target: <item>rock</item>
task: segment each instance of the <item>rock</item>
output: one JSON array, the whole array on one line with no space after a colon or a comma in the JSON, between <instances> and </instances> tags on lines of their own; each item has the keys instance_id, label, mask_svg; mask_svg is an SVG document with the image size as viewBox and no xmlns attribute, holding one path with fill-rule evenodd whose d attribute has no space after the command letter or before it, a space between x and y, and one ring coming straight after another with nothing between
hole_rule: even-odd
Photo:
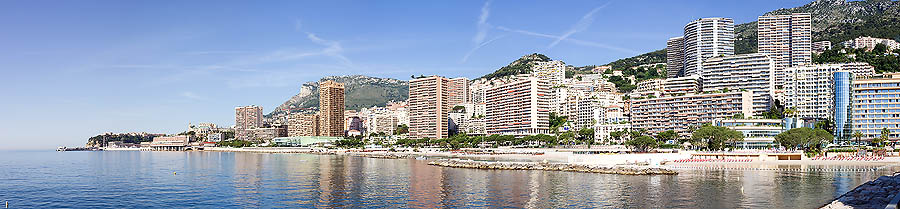
<instances>
[{"instance_id":1,"label":"rock","mask_svg":"<svg viewBox=\"0 0 900 209\"><path fill-rule=\"evenodd\" d=\"M509 170L535 170L560 171L594 173L619 174L624 175L677 175L676 171L660 168L638 167L629 166L629 167L618 166L608 167L592 165L572 164L562 163L564 164L551 164L547 162L541 162L537 163L531 162L489 162L452 159L443 159L430 162L427 164L444 167L465 168L486 169Z\"/></svg>"}]
</instances>

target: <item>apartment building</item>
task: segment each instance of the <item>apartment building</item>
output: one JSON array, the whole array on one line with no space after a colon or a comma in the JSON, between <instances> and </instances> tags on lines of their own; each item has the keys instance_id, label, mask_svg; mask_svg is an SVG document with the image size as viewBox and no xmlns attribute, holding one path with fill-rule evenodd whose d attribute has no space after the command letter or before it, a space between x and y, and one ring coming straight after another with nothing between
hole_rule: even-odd
<instances>
[{"instance_id":1,"label":"apartment building","mask_svg":"<svg viewBox=\"0 0 900 209\"><path fill-rule=\"evenodd\" d=\"M702 85L700 75L693 75L691 76L687 76L672 78L668 78L663 81L662 85L662 89L665 94L673 95L674 94L680 94L699 93L702 89Z\"/></svg>"},{"instance_id":2,"label":"apartment building","mask_svg":"<svg viewBox=\"0 0 900 209\"><path fill-rule=\"evenodd\" d=\"M866 36L860 37L850 40L841 43L847 48L864 49L870 51L874 49L877 44L883 44L887 46L888 50L892 51L893 50L900 49L900 43L892 39L876 38Z\"/></svg>"},{"instance_id":3,"label":"apartment building","mask_svg":"<svg viewBox=\"0 0 900 209\"><path fill-rule=\"evenodd\" d=\"M320 132L319 136L325 136L340 137L344 136L344 110L345 112L344 84L332 81L326 81L319 84L319 89L320 95L319 102Z\"/></svg>"},{"instance_id":4,"label":"apartment building","mask_svg":"<svg viewBox=\"0 0 900 209\"><path fill-rule=\"evenodd\" d=\"M702 18L688 23L684 28L683 52L684 62L683 76L699 75L701 73L704 60L714 57L734 55L734 42L735 38L734 29L734 21L730 18Z\"/></svg>"},{"instance_id":5,"label":"apartment building","mask_svg":"<svg viewBox=\"0 0 900 209\"><path fill-rule=\"evenodd\" d=\"M520 136L542 134L549 134L549 121L550 83L542 79L536 78L528 78L492 88L487 90L486 131L488 135L499 134Z\"/></svg>"},{"instance_id":6,"label":"apartment building","mask_svg":"<svg viewBox=\"0 0 900 209\"><path fill-rule=\"evenodd\" d=\"M448 114L451 107L449 103L449 79L438 76L427 77L414 79L409 82L409 95L408 99L409 115L409 138L430 138L434 139L445 138L448 136Z\"/></svg>"},{"instance_id":7,"label":"apartment building","mask_svg":"<svg viewBox=\"0 0 900 209\"><path fill-rule=\"evenodd\" d=\"M454 106L469 102L469 79L464 77L455 78L449 79L448 90L448 102L451 107Z\"/></svg>"},{"instance_id":8,"label":"apartment building","mask_svg":"<svg viewBox=\"0 0 900 209\"><path fill-rule=\"evenodd\" d=\"M775 66L773 62L767 55L760 53L747 54L724 56L707 59L703 64L702 81L703 91L750 91L753 95L753 115L761 114L769 110L773 103L773 98L775 87Z\"/></svg>"},{"instance_id":9,"label":"apartment building","mask_svg":"<svg viewBox=\"0 0 900 209\"><path fill-rule=\"evenodd\" d=\"M683 35L678 37L670 38L667 42L667 52L666 56L667 62L667 78L672 78L679 77L683 71L684 53L684 39Z\"/></svg>"},{"instance_id":10,"label":"apartment building","mask_svg":"<svg viewBox=\"0 0 900 209\"><path fill-rule=\"evenodd\" d=\"M758 52L769 56L775 62L775 87L779 89L783 88L787 75L786 68L795 67L812 63L812 38L811 15L808 13L794 13L783 15L771 15L759 16L758 21Z\"/></svg>"},{"instance_id":11,"label":"apartment building","mask_svg":"<svg viewBox=\"0 0 900 209\"><path fill-rule=\"evenodd\" d=\"M235 107L235 138L239 140L249 140L254 137L252 133L245 130L261 127L263 126L263 117L262 110L263 110L261 106L252 105L250 106Z\"/></svg>"},{"instance_id":12,"label":"apartment building","mask_svg":"<svg viewBox=\"0 0 900 209\"><path fill-rule=\"evenodd\" d=\"M539 62L535 62L532 68L532 76L546 81L552 86L557 86L562 85L565 79L566 64L560 60L551 60L553 61Z\"/></svg>"},{"instance_id":13,"label":"apartment building","mask_svg":"<svg viewBox=\"0 0 900 209\"><path fill-rule=\"evenodd\" d=\"M730 118L738 114L751 115L753 110L753 96L751 92L741 91L734 91L726 93L694 94L679 96L640 99L632 101L631 106L631 122L634 129L643 129L654 135L661 132L669 130L673 130L683 137L688 137L691 133L691 129L698 128L707 123L711 124L716 120Z\"/></svg>"},{"instance_id":14,"label":"apartment building","mask_svg":"<svg viewBox=\"0 0 900 209\"><path fill-rule=\"evenodd\" d=\"M640 92L661 91L662 89L663 83L666 79L648 79L650 80L645 80L638 83L637 83L635 91Z\"/></svg>"},{"instance_id":15,"label":"apartment building","mask_svg":"<svg viewBox=\"0 0 900 209\"><path fill-rule=\"evenodd\" d=\"M820 41L816 42L813 42L811 47L812 53L819 54L820 54L828 50L832 49L832 43L829 41Z\"/></svg>"},{"instance_id":16,"label":"apartment building","mask_svg":"<svg viewBox=\"0 0 900 209\"><path fill-rule=\"evenodd\" d=\"M316 114L310 114L294 113L289 116L288 125L288 136L292 137L307 136L317 136L319 133L319 116Z\"/></svg>"},{"instance_id":17,"label":"apartment building","mask_svg":"<svg viewBox=\"0 0 900 209\"><path fill-rule=\"evenodd\" d=\"M883 76L863 79L858 79L853 81L852 120L853 132L860 131L863 135L863 140L868 141L881 136L881 131L886 128L890 131L889 140L894 141L900 140L900 73L885 73Z\"/></svg>"}]
</instances>

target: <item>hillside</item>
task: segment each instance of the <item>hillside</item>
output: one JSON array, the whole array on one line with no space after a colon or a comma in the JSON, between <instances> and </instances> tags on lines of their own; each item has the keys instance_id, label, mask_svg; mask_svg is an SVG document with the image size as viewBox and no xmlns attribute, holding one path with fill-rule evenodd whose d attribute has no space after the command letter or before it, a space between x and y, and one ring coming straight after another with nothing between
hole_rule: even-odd
<instances>
[{"instance_id":1,"label":"hillside","mask_svg":"<svg viewBox=\"0 0 900 209\"><path fill-rule=\"evenodd\" d=\"M543 54L534 53L529 55L526 55L514 61L508 65L501 68L489 74L483 76L479 79L491 80L491 79L509 76L521 74L527 74L532 72L531 67L533 66L532 62L545 61L551 61L551 59Z\"/></svg>"},{"instance_id":2,"label":"hillside","mask_svg":"<svg viewBox=\"0 0 900 209\"><path fill-rule=\"evenodd\" d=\"M376 106L382 106L391 101L403 101L407 99L408 95L408 81L386 78L379 78L360 75L350 75L348 76L331 76L322 78L319 82L308 82L301 85L300 92L289 99L266 116L268 118L284 116L290 113L317 110L319 103L319 98L318 83L330 80L345 84L345 108L348 110L357 110L362 108Z\"/></svg>"},{"instance_id":3,"label":"hillside","mask_svg":"<svg viewBox=\"0 0 900 209\"><path fill-rule=\"evenodd\" d=\"M835 44L861 36L868 36L900 40L900 1L879 0L857 1L848 2L843 0L818 0L799 7L779 9L764 14L812 13L812 25L813 41L827 40ZM735 49L736 54L756 53L757 49L757 21L735 25L736 40ZM665 49L615 61L608 64L614 67L620 66L627 67L659 62L665 62ZM656 56L661 56L662 61L654 59L653 53L662 52ZM665 45L664 41L659 45Z\"/></svg>"}]
</instances>

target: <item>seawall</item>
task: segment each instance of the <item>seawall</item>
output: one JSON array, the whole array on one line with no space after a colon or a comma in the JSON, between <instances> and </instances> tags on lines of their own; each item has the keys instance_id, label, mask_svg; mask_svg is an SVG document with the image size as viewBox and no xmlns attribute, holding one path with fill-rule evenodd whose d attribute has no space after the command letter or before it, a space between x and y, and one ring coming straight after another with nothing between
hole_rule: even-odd
<instances>
[{"instance_id":1,"label":"seawall","mask_svg":"<svg viewBox=\"0 0 900 209\"><path fill-rule=\"evenodd\" d=\"M429 165L458 168L484 169L505 170L534 170L578 172L629 175L676 175L677 171L663 168L640 166L617 166L595 165L560 163L519 162L490 162L453 159L442 159L428 162Z\"/></svg>"}]
</instances>

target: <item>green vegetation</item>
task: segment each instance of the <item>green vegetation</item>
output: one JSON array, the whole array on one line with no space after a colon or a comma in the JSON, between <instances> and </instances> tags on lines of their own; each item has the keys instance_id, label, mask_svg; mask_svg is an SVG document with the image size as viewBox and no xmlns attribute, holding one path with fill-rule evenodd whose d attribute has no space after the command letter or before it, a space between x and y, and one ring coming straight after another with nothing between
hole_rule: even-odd
<instances>
[{"instance_id":1,"label":"green vegetation","mask_svg":"<svg viewBox=\"0 0 900 209\"><path fill-rule=\"evenodd\" d=\"M666 63L666 50L664 49L651 52L628 58L621 59L605 64L609 66L613 69L624 69L645 64L656 63Z\"/></svg>"},{"instance_id":2,"label":"green vegetation","mask_svg":"<svg viewBox=\"0 0 900 209\"><path fill-rule=\"evenodd\" d=\"M345 148L360 148L364 147L365 143L362 140L354 138L349 138L351 139L344 139L335 141L334 144L335 146Z\"/></svg>"},{"instance_id":3,"label":"green vegetation","mask_svg":"<svg viewBox=\"0 0 900 209\"><path fill-rule=\"evenodd\" d=\"M678 136L676 132L672 130L668 130L657 134L657 140L661 142L665 142L667 141L676 139Z\"/></svg>"},{"instance_id":4,"label":"green vegetation","mask_svg":"<svg viewBox=\"0 0 900 209\"><path fill-rule=\"evenodd\" d=\"M656 148L660 145L659 144L656 140L653 139L648 136L639 136L637 137L627 141L625 141L625 145L634 149L639 152L645 152Z\"/></svg>"},{"instance_id":5,"label":"green vegetation","mask_svg":"<svg viewBox=\"0 0 900 209\"><path fill-rule=\"evenodd\" d=\"M405 124L400 124L402 125L398 125L394 132L394 135L398 135L405 134L409 132L409 127Z\"/></svg>"},{"instance_id":6,"label":"green vegetation","mask_svg":"<svg viewBox=\"0 0 900 209\"><path fill-rule=\"evenodd\" d=\"M240 140L229 140L227 141L221 141L216 143L217 146L220 147L232 147L237 148L253 146L255 143L250 141Z\"/></svg>"},{"instance_id":7,"label":"green vegetation","mask_svg":"<svg viewBox=\"0 0 900 209\"><path fill-rule=\"evenodd\" d=\"M790 150L796 150L798 148L807 152L817 152L822 151L825 146L833 139L833 135L822 129L813 129L806 127L801 128L795 128L779 134L775 136L775 143L780 145Z\"/></svg>"},{"instance_id":8,"label":"green vegetation","mask_svg":"<svg viewBox=\"0 0 900 209\"><path fill-rule=\"evenodd\" d=\"M632 84L630 80L622 78L621 76L612 76L607 80L610 82L614 84L620 92L630 92L635 89L636 89L636 85Z\"/></svg>"},{"instance_id":9,"label":"green vegetation","mask_svg":"<svg viewBox=\"0 0 900 209\"><path fill-rule=\"evenodd\" d=\"M770 14L812 13L813 41L821 41L826 40L831 41L833 45L837 45L841 42L863 36L867 36L900 40L900 1L888 1L871 0L867 1L840 1L832 2L814 1L801 7L781 9L765 13ZM758 28L757 21L735 25L735 54L742 54L754 53L758 51ZM615 61L607 64L617 69L645 64L665 62L665 48L657 51ZM900 68L882 68L882 69L898 71Z\"/></svg>"},{"instance_id":10,"label":"green vegetation","mask_svg":"<svg viewBox=\"0 0 900 209\"><path fill-rule=\"evenodd\" d=\"M118 141L122 141L123 143L127 143L138 144L142 142L150 142L154 137L160 135L137 135L124 133L122 134L116 134L106 133L108 134L103 134L95 136L89 138L87 142L87 146L107 146L107 142Z\"/></svg>"},{"instance_id":11,"label":"green vegetation","mask_svg":"<svg viewBox=\"0 0 900 209\"><path fill-rule=\"evenodd\" d=\"M524 56L514 61L508 65L500 68L494 72L490 73L481 77L483 79L490 79L503 77L516 75L521 74L527 74L532 72L531 67L533 66L532 62L543 61L550 61L550 58L542 54L535 53L533 54Z\"/></svg>"},{"instance_id":12,"label":"green vegetation","mask_svg":"<svg viewBox=\"0 0 900 209\"><path fill-rule=\"evenodd\" d=\"M382 106L391 101L405 101L408 96L408 82L395 79L385 78L380 78L358 75L349 75L347 76L331 76L320 79L319 83L330 80L344 84L345 90L345 108L348 110L357 110L364 108L375 106ZM315 82L304 83L302 86L310 91L306 92L302 91L285 102L264 117L270 118L304 111L306 109L314 109L319 107L319 93L318 86Z\"/></svg>"},{"instance_id":13,"label":"green vegetation","mask_svg":"<svg viewBox=\"0 0 900 209\"><path fill-rule=\"evenodd\" d=\"M858 49L844 48L839 45L818 55L813 54L813 63L834 63L857 62L864 62L872 65L877 73L890 72L895 72L900 71L900 50L896 50L892 53L888 53L886 46L882 44L878 44L872 51L867 51L864 49ZM842 53L843 50L846 53Z\"/></svg>"},{"instance_id":14,"label":"green vegetation","mask_svg":"<svg viewBox=\"0 0 900 209\"><path fill-rule=\"evenodd\" d=\"M743 133L724 127L706 125L693 132L689 142L695 146L703 148L707 150L723 150L727 148L737 141L743 141Z\"/></svg>"}]
</instances>

